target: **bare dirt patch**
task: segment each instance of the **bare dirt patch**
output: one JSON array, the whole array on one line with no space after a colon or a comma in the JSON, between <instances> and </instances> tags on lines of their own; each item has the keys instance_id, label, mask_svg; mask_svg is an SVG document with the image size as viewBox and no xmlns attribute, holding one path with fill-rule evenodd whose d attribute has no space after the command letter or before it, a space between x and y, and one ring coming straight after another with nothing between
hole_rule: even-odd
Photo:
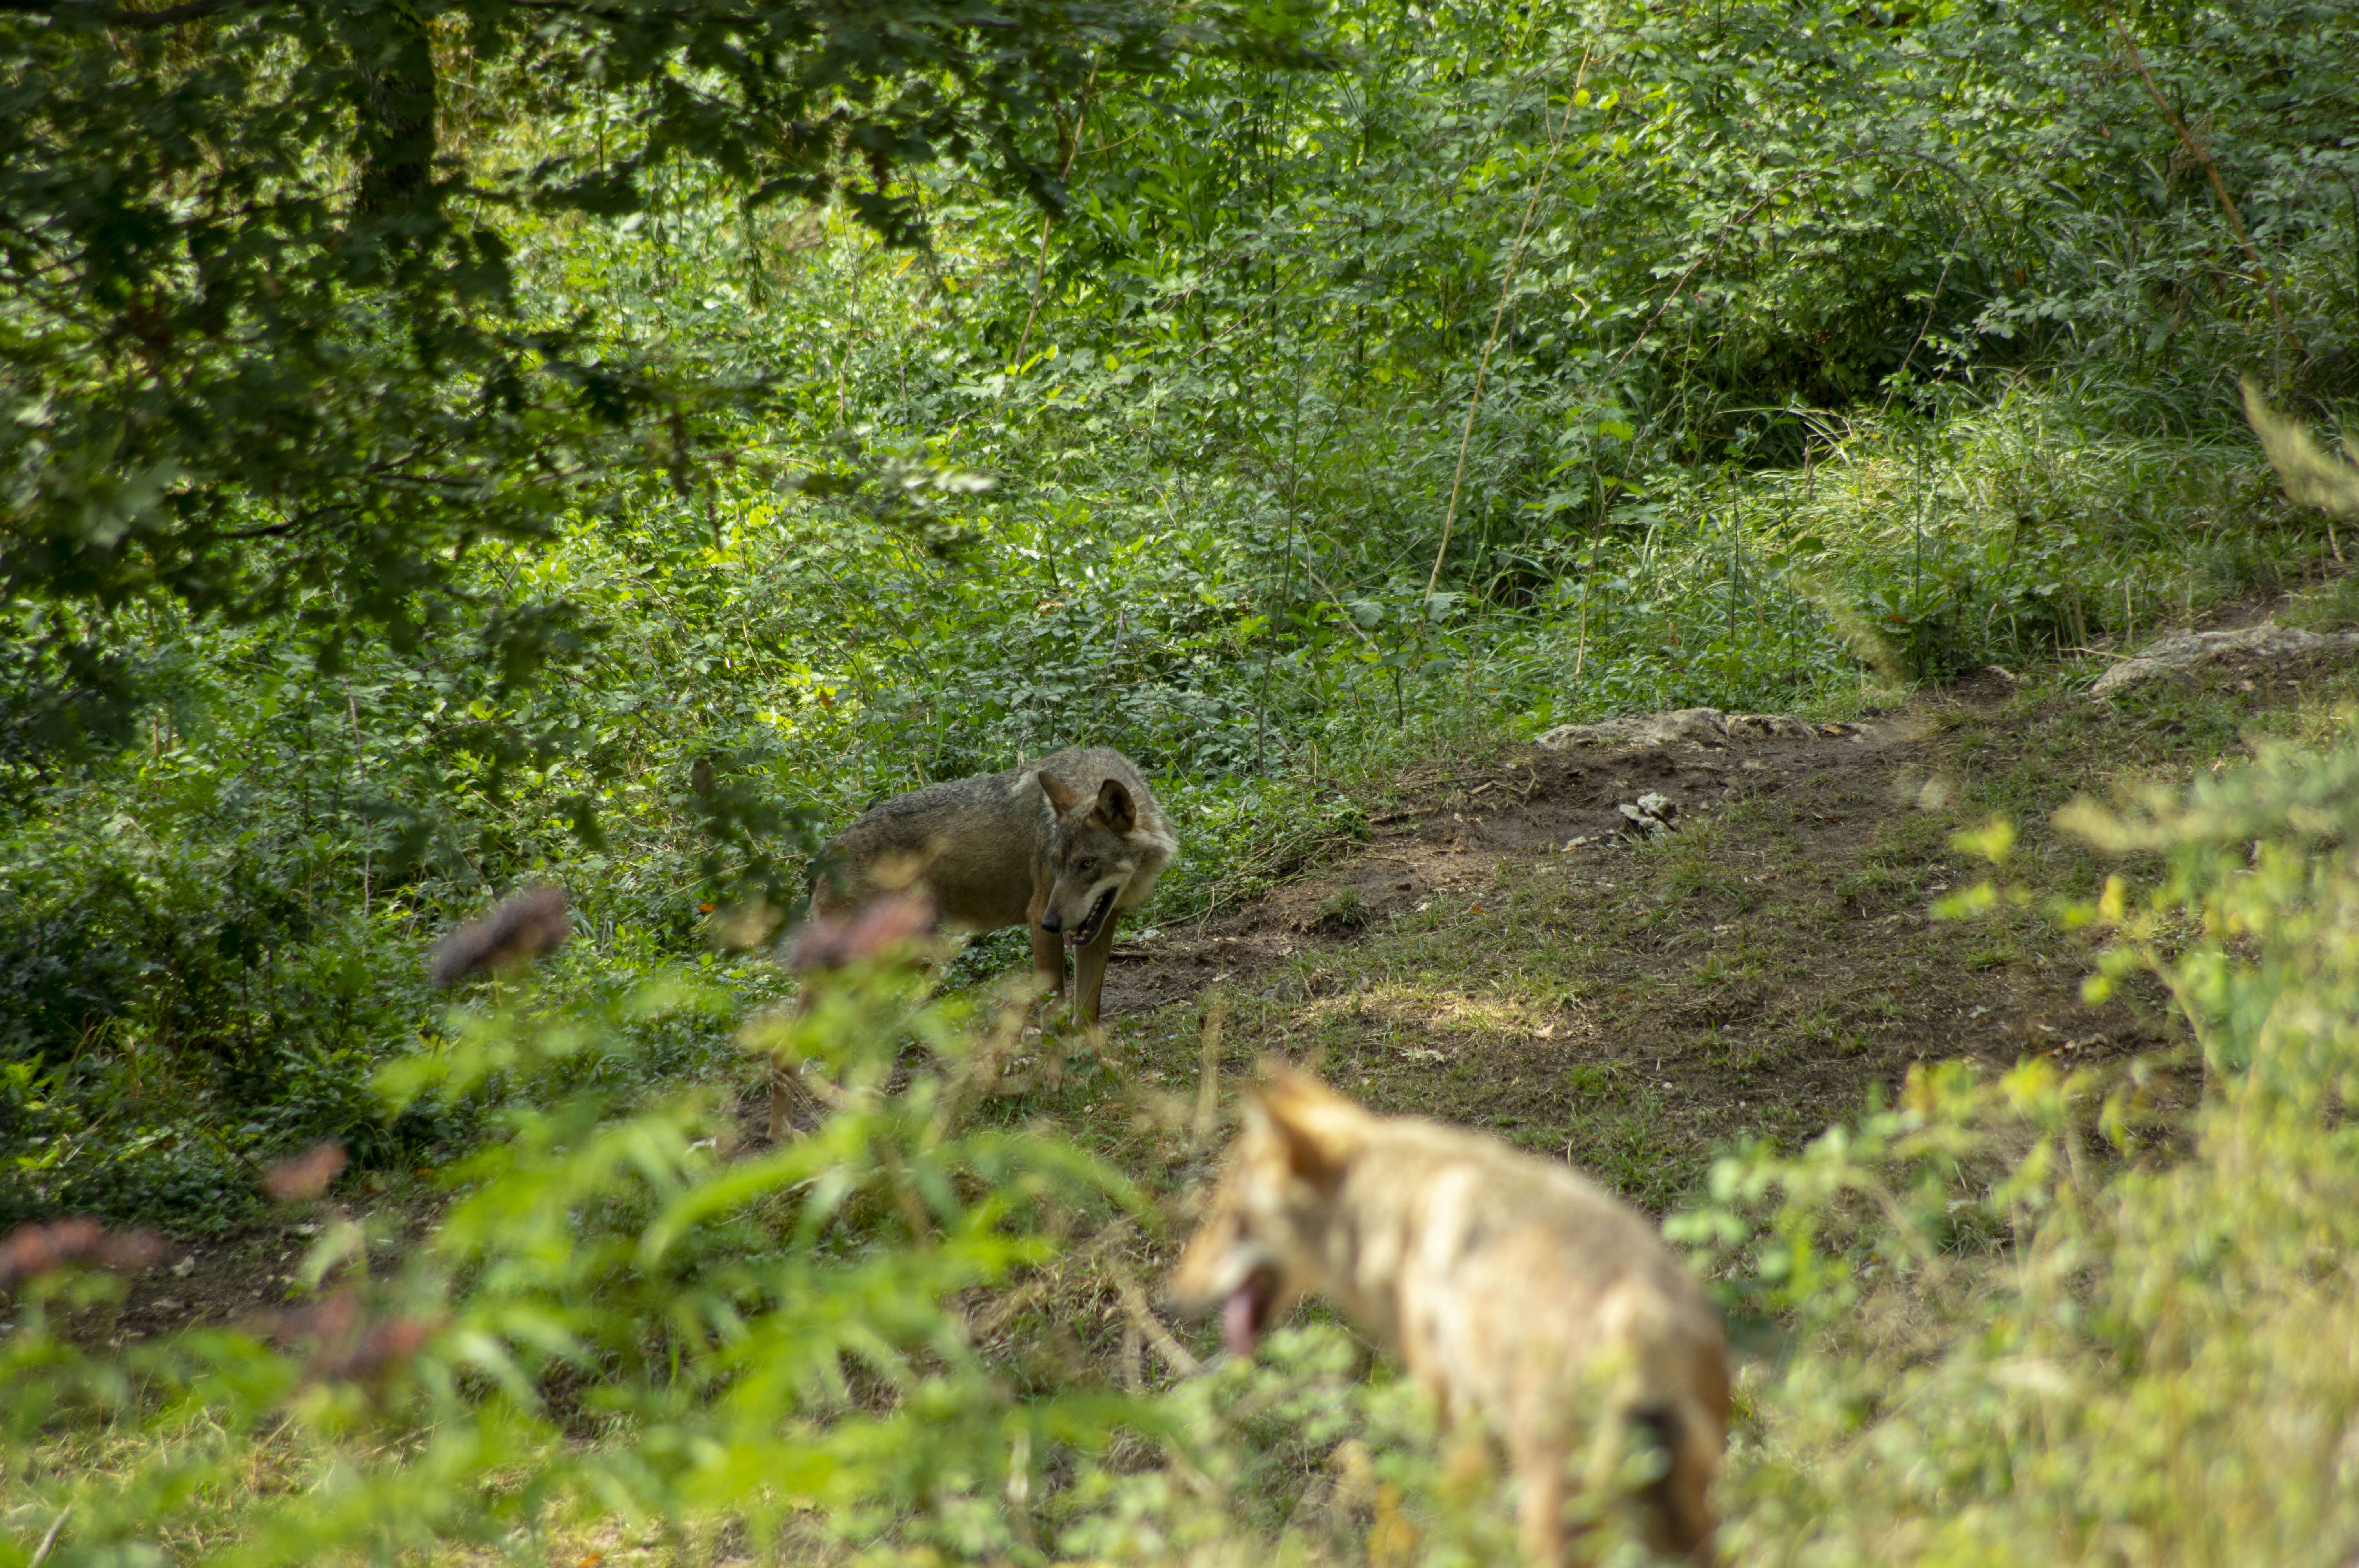
<instances>
[{"instance_id":1,"label":"bare dirt patch","mask_svg":"<svg viewBox=\"0 0 2359 1568\"><path fill-rule=\"evenodd\" d=\"M2092 1010L2077 999L2088 952L2041 918L1937 921L1930 906L1985 871L1948 843L1975 815L1952 743L1958 728L2014 699L2014 681L1994 673L1846 731L1571 752L1520 746L1405 780L1359 853L1199 928L1132 946L1108 980L1118 1069L1138 1084L1180 1086L1195 1073L1195 1018L1210 988L1232 994L1226 1065L1240 1071L1264 1051L1308 1061L1379 1107L1478 1125L1588 1167L1658 1209L1698 1179L1712 1149L1748 1134L1803 1141L1926 1060L1969 1056L1999 1066L2033 1053L2092 1061L2164 1044L2161 1011L2138 998ZM1668 801L1674 831L1649 838L1620 808L1649 794Z\"/></svg>"},{"instance_id":2,"label":"bare dirt patch","mask_svg":"<svg viewBox=\"0 0 2359 1568\"><path fill-rule=\"evenodd\" d=\"M300 1282L300 1270L315 1241L342 1211L325 1206L307 1204L288 1209L259 1224L201 1238L167 1238L155 1263L130 1275L119 1300L82 1309L64 1321L65 1332L87 1346L125 1346L201 1324L230 1325L269 1334L287 1308L315 1299L316 1292ZM429 1230L442 1205L439 1195L419 1191L392 1199L379 1197L368 1207L375 1237L372 1263L386 1267Z\"/></svg>"}]
</instances>

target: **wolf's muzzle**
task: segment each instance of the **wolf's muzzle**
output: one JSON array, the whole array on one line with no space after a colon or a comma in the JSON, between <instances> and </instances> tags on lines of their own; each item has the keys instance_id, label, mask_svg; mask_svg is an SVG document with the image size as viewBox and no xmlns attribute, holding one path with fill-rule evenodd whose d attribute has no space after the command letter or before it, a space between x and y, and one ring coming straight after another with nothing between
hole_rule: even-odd
<instances>
[{"instance_id":1,"label":"wolf's muzzle","mask_svg":"<svg viewBox=\"0 0 2359 1568\"><path fill-rule=\"evenodd\" d=\"M1117 890L1109 887L1093 904L1080 926L1067 936L1069 944L1074 946L1086 945L1096 937L1111 915Z\"/></svg>"}]
</instances>

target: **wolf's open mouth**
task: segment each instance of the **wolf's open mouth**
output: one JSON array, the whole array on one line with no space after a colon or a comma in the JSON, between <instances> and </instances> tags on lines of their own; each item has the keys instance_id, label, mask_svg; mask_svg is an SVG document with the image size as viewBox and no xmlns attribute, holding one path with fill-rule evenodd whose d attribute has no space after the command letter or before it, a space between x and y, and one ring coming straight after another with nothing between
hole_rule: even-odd
<instances>
[{"instance_id":1,"label":"wolf's open mouth","mask_svg":"<svg viewBox=\"0 0 2359 1568\"><path fill-rule=\"evenodd\" d=\"M1276 1271L1266 1264L1253 1270L1223 1304L1223 1338L1229 1352L1241 1357L1251 1356L1259 1335L1267 1325L1267 1320L1277 1292L1278 1281Z\"/></svg>"},{"instance_id":2,"label":"wolf's open mouth","mask_svg":"<svg viewBox=\"0 0 2359 1568\"><path fill-rule=\"evenodd\" d=\"M1068 945L1076 946L1089 943L1098 935L1112 913L1117 889L1109 888L1093 905L1082 922L1068 934Z\"/></svg>"}]
</instances>

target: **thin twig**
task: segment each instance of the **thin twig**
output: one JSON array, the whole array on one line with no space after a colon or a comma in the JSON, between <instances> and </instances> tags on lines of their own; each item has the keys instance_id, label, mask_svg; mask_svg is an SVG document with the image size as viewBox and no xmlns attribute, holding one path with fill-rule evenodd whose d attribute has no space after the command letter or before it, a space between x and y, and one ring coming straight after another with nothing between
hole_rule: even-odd
<instances>
[{"instance_id":1,"label":"thin twig","mask_svg":"<svg viewBox=\"0 0 2359 1568\"><path fill-rule=\"evenodd\" d=\"M1966 231L1962 224L1947 252L1933 291L1929 298L1928 309L1914 340L1898 368L1887 383L1887 394L1878 416L1887 411L1899 384L1898 378L1906 373L1916 351L1921 345L1928 331L1959 244Z\"/></svg>"},{"instance_id":2,"label":"thin twig","mask_svg":"<svg viewBox=\"0 0 2359 1568\"><path fill-rule=\"evenodd\" d=\"M2215 196L2268 299L2277 331L2278 350L2281 357L2287 336L2287 326L2274 277L2264 263L2211 155L2160 92L2137 47L2109 0L2104 0L2104 9L2147 92L2190 153L2203 168Z\"/></svg>"},{"instance_id":3,"label":"thin twig","mask_svg":"<svg viewBox=\"0 0 2359 1568\"><path fill-rule=\"evenodd\" d=\"M50 1552L62 1528L73 1510L70 1503L52 1521L28 1561L28 1568L38 1568Z\"/></svg>"},{"instance_id":4,"label":"thin twig","mask_svg":"<svg viewBox=\"0 0 2359 1568\"><path fill-rule=\"evenodd\" d=\"M1804 178L1825 169L1806 170L1764 194L1734 223L1723 227L1712 251L1690 265L1653 315L1609 369L1606 378L1610 379L1639 347L1701 268L1717 259L1730 234L1743 228L1764 206L1800 183ZM1851 160L1852 154L1833 160L1828 167Z\"/></svg>"},{"instance_id":5,"label":"thin twig","mask_svg":"<svg viewBox=\"0 0 2359 1568\"><path fill-rule=\"evenodd\" d=\"M1452 533L1473 427L1490 360L1503 328L1505 315L1511 299L1513 285L1538 205L1562 146L1564 136L1580 97L1594 44L1585 48L1564 113L1554 128L1547 158L1527 201L1505 274L1492 329L1480 357L1464 423L1441 538L1430 575L1427 591L1427 612L1430 616L1432 597Z\"/></svg>"},{"instance_id":6,"label":"thin twig","mask_svg":"<svg viewBox=\"0 0 2359 1568\"><path fill-rule=\"evenodd\" d=\"M1183 1378L1195 1376L1202 1370L1204 1365L1155 1316L1140 1286L1118 1265L1109 1260L1104 1266L1129 1320L1177 1375Z\"/></svg>"},{"instance_id":7,"label":"thin twig","mask_svg":"<svg viewBox=\"0 0 2359 1568\"><path fill-rule=\"evenodd\" d=\"M1030 336L1039 313L1053 214L1044 213L1031 301L1015 358L1015 365L1020 373ZM1081 141L1096 75L1094 67L1077 103L1074 124L1059 175L1060 187L1068 181L1081 151Z\"/></svg>"},{"instance_id":8,"label":"thin twig","mask_svg":"<svg viewBox=\"0 0 2359 1568\"><path fill-rule=\"evenodd\" d=\"M1201 1022L1200 1082L1191 1131L1190 1150L1201 1150L1210 1142L1217 1127L1220 1081L1223 1054L1223 1035L1228 1004L1226 992L1209 987L1204 999Z\"/></svg>"},{"instance_id":9,"label":"thin twig","mask_svg":"<svg viewBox=\"0 0 2359 1568\"><path fill-rule=\"evenodd\" d=\"M356 775L360 790L364 795L368 786L363 732L357 716L356 701L347 679L344 686L349 718L354 739ZM364 923L369 918L372 905L373 842L364 847L363 883L364 902L363 913Z\"/></svg>"}]
</instances>

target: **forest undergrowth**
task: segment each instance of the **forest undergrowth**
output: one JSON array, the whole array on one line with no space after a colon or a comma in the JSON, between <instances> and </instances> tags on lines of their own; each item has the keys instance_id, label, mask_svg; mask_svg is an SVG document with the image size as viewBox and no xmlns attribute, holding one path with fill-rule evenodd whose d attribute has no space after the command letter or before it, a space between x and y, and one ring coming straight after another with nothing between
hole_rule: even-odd
<instances>
[{"instance_id":1,"label":"forest undergrowth","mask_svg":"<svg viewBox=\"0 0 2359 1568\"><path fill-rule=\"evenodd\" d=\"M458 543L399 613L307 566L247 610L168 594L16 604L27 683L10 723L0 1121L14 1147L0 1208L223 1223L249 1211L260 1162L332 1135L373 1167L427 1163L472 1138L462 1108L387 1119L368 1075L433 1026L418 959L447 925L526 880L563 881L585 941L566 964L593 991L687 959L766 982L706 940L715 910L793 907L814 838L884 795L1085 741L1136 756L1187 824L1187 853L1148 920L1228 904L1352 840L1368 789L1409 760L1568 720L1700 703L1840 717L1983 665L2089 658L2338 559L2332 528L2284 502L2236 414L2235 373L2260 367L2278 401L2325 413L2349 395L2354 294L2349 150L2332 136L2343 11L2295 5L2264 18L2205 12L2136 56L2148 77L2200 97L2233 61L2266 58L2318 92L2210 113L2203 156L2238 173L2239 222L2274 247L2266 278L2223 271L2234 242L2204 175L2114 38L2075 9L1887 28L1831 15L1800 30L1745 8L1668 24L1633 11L1335 19L1331 70L1185 66L1160 90L1066 100L1047 128L1071 198L1044 222L948 164L908 166L894 188L930 240L897 249L839 208L747 208L723 171L682 151L650 163L638 211L502 216L515 330L583 332L615 376L685 378L669 411L577 454L569 505L536 537ZM451 37L441 61L444 121L479 182L589 146L609 160L641 130L592 97L539 101ZM266 537L245 578L277 572L266 491L221 502ZM2068 147L2069 186L2034 168Z\"/></svg>"},{"instance_id":2,"label":"forest undergrowth","mask_svg":"<svg viewBox=\"0 0 2359 1568\"><path fill-rule=\"evenodd\" d=\"M2264 604L2325 629L2354 623L2335 457L2290 482L2247 426L2237 383L2321 431L2359 412L2359 15L2345 2L2227 7L1402 7L1277 24L1197 19L1169 59L1100 32L962 155L847 130L822 180L748 187L764 153L716 133L734 57L677 41L535 81L499 21L413 21L449 233L384 241L387 270L225 284L233 245L60 303L55 234L125 235L59 196L113 88L175 116L229 103L215 174L270 136L315 138L209 208L158 172L157 212L296 211L309 191L392 212L366 138L291 111L331 47L204 19L213 56L103 22L0 24L28 89L8 186L5 695L0 730L0 1222L95 1216L112 1235L27 1228L8 1243L0 1563L594 1560L1489 1563L1506 1551L1495 1476L1438 1458L1419 1398L1317 1315L1245 1366L1151 1312L1153 1275L1218 1142L1222 1057L1192 1098L1203 1003L1150 1012L1054 1096L995 1095L1020 1039L1007 938L977 943L937 985L891 964L802 1017L768 951L821 837L886 795L1081 742L1128 752L1179 822L1185 858L1132 926L1180 939L1371 847L1399 800L1568 721L1688 706L1941 725L1952 806L1897 808L1821 901L1830 920L1968 920L1839 997L1822 954L1753 952L1741 919L1802 893L1805 851L1761 892L1709 858L1767 819L1734 817L1638 867L1599 944L1715 931L1685 1002L1562 943L1502 979L1473 960L1546 925L1555 887L1503 870L1494 912L1426 911L1285 990L1240 992L1228 1052L1332 1050L1394 1108L1461 1110L1445 1082L1551 1008L1630 1006L1680 1060L1678 1094L1601 1057L1495 1119L1666 1212L1753 1341L1725 1502L1733 1561L2346 1562L2359 1541L2347 1226L2352 756L2340 669L2096 708L2085 688L2134 646ZM2141 1050L2077 1067L2026 1032L2009 1058L1909 1065L1910 977L1957 961L1991 991L2081 963L2145 1011ZM537 881L566 889L571 938L527 979L437 993L425 957L456 922ZM262 1297L125 1333L114 1260L168 1299L133 1227L255 1260ZM845 1097L801 1142L751 1148L737 1103L772 1048L825 1059ZM314 299L337 302L301 397L239 357ZM319 402L311 455L189 433ZM2004 718L1958 719L1939 693L1995 677L2015 693ZM327 1142L350 1163L273 1196L265 1175ZM1801 1081L1821 1054L1871 1096L1849 1111ZM190 88L238 60L243 96Z\"/></svg>"}]
</instances>

